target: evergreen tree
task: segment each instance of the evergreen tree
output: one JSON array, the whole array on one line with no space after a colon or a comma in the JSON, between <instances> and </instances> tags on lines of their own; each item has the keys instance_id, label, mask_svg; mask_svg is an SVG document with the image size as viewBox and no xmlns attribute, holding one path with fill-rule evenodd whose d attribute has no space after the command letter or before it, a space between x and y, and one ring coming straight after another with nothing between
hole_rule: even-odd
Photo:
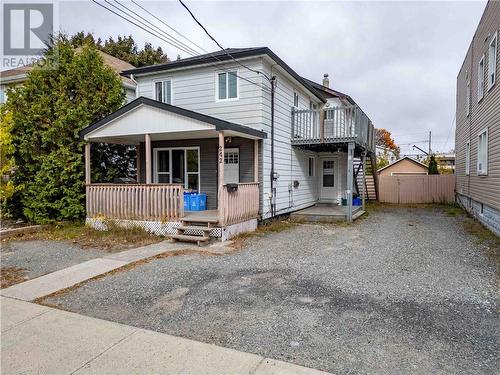
<instances>
[{"instance_id":1,"label":"evergreen tree","mask_svg":"<svg viewBox=\"0 0 500 375\"><path fill-rule=\"evenodd\" d=\"M435 175L439 174L438 165L434 155L431 155L429 160L428 169L428 174L431 175Z\"/></svg>"},{"instance_id":2,"label":"evergreen tree","mask_svg":"<svg viewBox=\"0 0 500 375\"><path fill-rule=\"evenodd\" d=\"M84 143L79 137L79 131L121 107L124 103L125 95L120 78L110 67L106 66L96 49L87 44L76 53L71 43L63 37L58 37L47 50L44 57L49 61L57 61L56 65L46 67L35 67L29 74L24 84L9 91L7 108L12 111L12 140L16 170L13 179L24 216L33 222L45 223L55 220L75 219L83 217L85 212L84 163ZM94 162L93 167L98 174L107 174L106 169Z\"/></svg>"}]
</instances>

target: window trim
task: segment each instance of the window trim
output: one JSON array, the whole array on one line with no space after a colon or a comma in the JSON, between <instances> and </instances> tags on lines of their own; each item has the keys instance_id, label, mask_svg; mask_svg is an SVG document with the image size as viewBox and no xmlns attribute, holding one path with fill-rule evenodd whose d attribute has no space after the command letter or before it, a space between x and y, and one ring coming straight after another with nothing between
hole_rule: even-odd
<instances>
[{"instance_id":1,"label":"window trim","mask_svg":"<svg viewBox=\"0 0 500 375\"><path fill-rule=\"evenodd\" d=\"M215 72L215 101L218 102L236 101L240 99L240 94L239 69L234 69L220 70ZM234 98L229 98L229 93L228 74L230 73L235 73L236 77L236 97ZM225 73L226 75L226 98L224 99L220 99L219 96L219 75Z\"/></svg>"},{"instance_id":2,"label":"window trim","mask_svg":"<svg viewBox=\"0 0 500 375\"><path fill-rule=\"evenodd\" d=\"M164 90L165 83L166 81L170 81L170 95L171 101L170 103L164 102L161 100L159 101L166 104L173 105L174 101L174 97L173 92L174 92L173 87L173 79L171 78L161 78L153 80L152 84L152 88L153 96L154 100L158 101L156 97L156 83L161 82L162 82L162 90Z\"/></svg>"},{"instance_id":3,"label":"window trim","mask_svg":"<svg viewBox=\"0 0 500 375\"><path fill-rule=\"evenodd\" d=\"M477 82L478 86L477 87L477 93L478 97L477 101L479 102L483 99L485 91L484 81L485 67L485 56L484 53L478 63L478 67L477 72L478 73ZM479 90L481 86L482 88L481 96ZM480 74L481 66L482 64L482 74Z\"/></svg>"},{"instance_id":4,"label":"window trim","mask_svg":"<svg viewBox=\"0 0 500 375\"><path fill-rule=\"evenodd\" d=\"M315 177L316 175L316 158L313 156L308 156L308 177ZM312 174L311 171L311 159L312 161Z\"/></svg>"},{"instance_id":5,"label":"window trim","mask_svg":"<svg viewBox=\"0 0 500 375\"><path fill-rule=\"evenodd\" d=\"M477 151L477 175L480 176L487 176L488 174L488 128L485 128L479 132L477 138L478 142ZM479 168L479 160L480 154L479 155L480 142L479 144L480 138L484 133L486 137L485 148L485 158L483 167L480 171Z\"/></svg>"},{"instance_id":6,"label":"window trim","mask_svg":"<svg viewBox=\"0 0 500 375\"><path fill-rule=\"evenodd\" d=\"M490 91L492 87L496 84L497 76L496 72L497 68L498 42L498 32L495 32L495 33L491 39L490 43L488 45L488 73L487 77L488 91ZM490 51L491 53L491 48L494 43L495 47L495 52L493 56L494 60L494 63L495 64L491 64L490 58L491 56ZM490 82L491 74L492 72L493 74L493 82ZM492 65L494 65L493 72L491 68L493 66Z\"/></svg>"},{"instance_id":7,"label":"window trim","mask_svg":"<svg viewBox=\"0 0 500 375\"><path fill-rule=\"evenodd\" d=\"M172 184L172 150L184 150L184 168L186 176L184 183L184 188L188 190L188 174L198 174L198 187L197 191L200 192L201 180L201 172L200 168L201 164L201 157L200 146L189 146L187 147L153 147L153 183L158 184L158 173L157 169L158 157L158 151L169 151L169 184ZM198 172L188 172L187 163L186 150L197 150L198 154ZM166 172L163 173L167 174Z\"/></svg>"},{"instance_id":8,"label":"window trim","mask_svg":"<svg viewBox=\"0 0 500 375\"><path fill-rule=\"evenodd\" d=\"M470 168L471 150L471 144L470 140L467 140L465 147L465 175L470 175Z\"/></svg>"}]
</instances>

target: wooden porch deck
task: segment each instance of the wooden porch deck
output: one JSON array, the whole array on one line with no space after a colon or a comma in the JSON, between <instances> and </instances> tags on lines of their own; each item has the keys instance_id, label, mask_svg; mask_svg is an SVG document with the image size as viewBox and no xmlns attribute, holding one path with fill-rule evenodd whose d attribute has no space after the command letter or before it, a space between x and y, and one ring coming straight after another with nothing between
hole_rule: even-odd
<instances>
[{"instance_id":1,"label":"wooden porch deck","mask_svg":"<svg viewBox=\"0 0 500 375\"><path fill-rule=\"evenodd\" d=\"M326 204L318 203L318 204L295 212L291 214L291 218L313 222L333 222L338 221L347 220L348 209L347 206L342 206L331 204ZM363 211L361 206L352 206L353 214L353 221L365 213L365 211Z\"/></svg>"}]
</instances>

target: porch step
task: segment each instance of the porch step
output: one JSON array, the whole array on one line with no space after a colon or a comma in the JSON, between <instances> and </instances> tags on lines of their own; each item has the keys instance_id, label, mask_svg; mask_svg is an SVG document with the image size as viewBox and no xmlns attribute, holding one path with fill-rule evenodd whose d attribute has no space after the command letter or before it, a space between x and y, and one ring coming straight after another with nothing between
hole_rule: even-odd
<instances>
[{"instance_id":1,"label":"porch step","mask_svg":"<svg viewBox=\"0 0 500 375\"><path fill-rule=\"evenodd\" d=\"M209 241L209 237L205 236L183 235L185 234L177 234L175 235L171 235L170 237L175 240L177 241L190 242L196 242L199 246L203 241L203 243Z\"/></svg>"},{"instance_id":2,"label":"porch step","mask_svg":"<svg viewBox=\"0 0 500 375\"><path fill-rule=\"evenodd\" d=\"M216 224L218 223L218 219L200 218L199 219L193 218L185 218L182 220L181 221L183 225L198 224L208 224L208 225L212 224Z\"/></svg>"},{"instance_id":3,"label":"porch step","mask_svg":"<svg viewBox=\"0 0 500 375\"><path fill-rule=\"evenodd\" d=\"M190 226L181 225L177 227L177 229L182 231L191 230L200 230L206 233L208 233L214 229L214 227L204 226L188 225Z\"/></svg>"}]
</instances>

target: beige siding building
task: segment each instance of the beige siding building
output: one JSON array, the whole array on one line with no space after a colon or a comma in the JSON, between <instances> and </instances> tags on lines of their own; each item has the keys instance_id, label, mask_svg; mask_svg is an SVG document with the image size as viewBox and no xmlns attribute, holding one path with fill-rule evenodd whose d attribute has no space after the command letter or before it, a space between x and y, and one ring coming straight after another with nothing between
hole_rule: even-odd
<instances>
[{"instance_id":1,"label":"beige siding building","mask_svg":"<svg viewBox=\"0 0 500 375\"><path fill-rule=\"evenodd\" d=\"M496 233L500 235L500 84L499 80L500 66L499 30L500 26L500 1L489 1L474 35L457 78L456 117L456 185L457 199L460 204Z\"/></svg>"},{"instance_id":2,"label":"beige siding building","mask_svg":"<svg viewBox=\"0 0 500 375\"><path fill-rule=\"evenodd\" d=\"M383 176L406 175L428 175L428 168L426 165L408 157L404 157L378 170L379 176L383 177Z\"/></svg>"}]
</instances>

